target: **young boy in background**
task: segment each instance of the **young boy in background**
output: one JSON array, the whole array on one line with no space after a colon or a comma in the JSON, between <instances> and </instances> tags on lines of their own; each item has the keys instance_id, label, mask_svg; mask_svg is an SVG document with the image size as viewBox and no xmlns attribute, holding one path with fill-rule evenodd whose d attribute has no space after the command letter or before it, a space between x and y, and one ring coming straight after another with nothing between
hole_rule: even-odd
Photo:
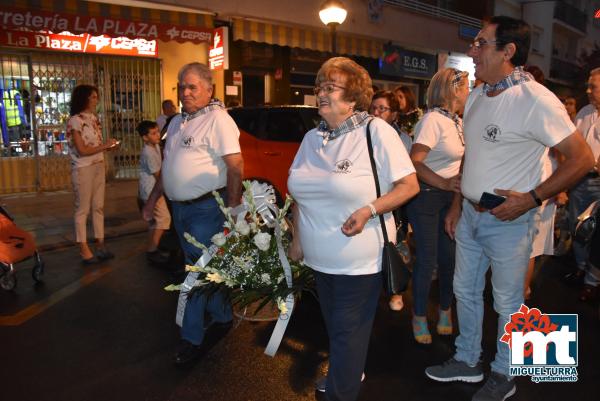
<instances>
[{"instance_id":1,"label":"young boy in background","mask_svg":"<svg viewBox=\"0 0 600 401\"><path fill-rule=\"evenodd\" d=\"M155 184L156 180L160 179L161 166L162 162L161 151L159 146L160 138L160 131L157 123L153 121L143 120L137 127L137 131L143 140L144 144L141 154L140 163L139 198L145 204ZM158 248L161 238L165 231L170 228L171 221L171 217L163 195L155 205L153 220L150 222L148 244L146 255L148 261L155 264L163 264L168 261L168 257L160 252Z\"/></svg>"}]
</instances>

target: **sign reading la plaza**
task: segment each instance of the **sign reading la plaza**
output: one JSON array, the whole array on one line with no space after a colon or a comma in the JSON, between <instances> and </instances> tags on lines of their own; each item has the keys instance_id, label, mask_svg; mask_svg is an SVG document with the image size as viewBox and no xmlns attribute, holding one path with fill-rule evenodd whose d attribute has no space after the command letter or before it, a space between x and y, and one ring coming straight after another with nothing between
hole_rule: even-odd
<instances>
[{"instance_id":1,"label":"sign reading la plaza","mask_svg":"<svg viewBox=\"0 0 600 401\"><path fill-rule=\"evenodd\" d=\"M140 38L150 40L160 39L165 40L190 41L194 43L201 43L212 42L212 30L207 28L179 26L171 24L134 21L104 17L84 16L60 12L33 11L14 7L7 7L0 11L0 26L4 30L20 30L59 32L67 31L76 34L88 33L94 36L103 35L118 37Z\"/></svg>"},{"instance_id":2,"label":"sign reading la plaza","mask_svg":"<svg viewBox=\"0 0 600 401\"><path fill-rule=\"evenodd\" d=\"M14 31L5 31L0 33L0 45L4 45L25 48L32 48L84 53L108 54L132 56L143 56L158 57L157 41L153 40L147 40L140 38L132 39L125 37L112 38L106 35L92 36L86 33L75 35L68 32L64 32L57 34L46 32Z\"/></svg>"}]
</instances>

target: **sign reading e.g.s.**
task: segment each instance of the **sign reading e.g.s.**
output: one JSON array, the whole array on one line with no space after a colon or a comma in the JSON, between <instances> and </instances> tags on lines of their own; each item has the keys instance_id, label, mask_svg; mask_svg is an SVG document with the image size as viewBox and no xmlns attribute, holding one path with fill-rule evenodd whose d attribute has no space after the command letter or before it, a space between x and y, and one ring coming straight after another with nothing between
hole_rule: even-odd
<instances>
[{"instance_id":1,"label":"sign reading e.g.s.","mask_svg":"<svg viewBox=\"0 0 600 401\"><path fill-rule=\"evenodd\" d=\"M380 60L379 65L381 74L393 76L422 78L429 79L434 75L437 70L437 58L435 55L408 50L390 44L384 46L384 55Z\"/></svg>"}]
</instances>

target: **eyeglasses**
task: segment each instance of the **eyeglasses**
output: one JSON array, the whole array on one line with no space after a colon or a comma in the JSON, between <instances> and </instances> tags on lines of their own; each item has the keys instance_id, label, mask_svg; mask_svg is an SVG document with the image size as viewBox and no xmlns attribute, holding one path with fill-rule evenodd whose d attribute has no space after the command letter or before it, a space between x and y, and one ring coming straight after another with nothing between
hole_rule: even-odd
<instances>
[{"instance_id":1,"label":"eyeglasses","mask_svg":"<svg viewBox=\"0 0 600 401\"><path fill-rule=\"evenodd\" d=\"M475 50L480 50L485 46L489 44L501 44L501 42L496 40L488 41L484 39L480 38L475 40L470 44L469 43L469 48Z\"/></svg>"},{"instance_id":2,"label":"eyeglasses","mask_svg":"<svg viewBox=\"0 0 600 401\"><path fill-rule=\"evenodd\" d=\"M330 94L336 90L336 89L340 89L342 90L346 89L345 87L334 84L325 84L323 85L314 87L314 91L315 95L317 95L322 91L326 94Z\"/></svg>"},{"instance_id":3,"label":"eyeglasses","mask_svg":"<svg viewBox=\"0 0 600 401\"><path fill-rule=\"evenodd\" d=\"M386 111L391 111L391 109L392 108L381 105L375 106L374 105L370 107L370 111L373 112L377 110L378 111L381 113L388 112Z\"/></svg>"},{"instance_id":4,"label":"eyeglasses","mask_svg":"<svg viewBox=\"0 0 600 401\"><path fill-rule=\"evenodd\" d=\"M184 92L187 88L188 89L193 92L197 90L198 88L198 86L193 84L185 85L187 84L178 84L177 87L180 92Z\"/></svg>"}]
</instances>

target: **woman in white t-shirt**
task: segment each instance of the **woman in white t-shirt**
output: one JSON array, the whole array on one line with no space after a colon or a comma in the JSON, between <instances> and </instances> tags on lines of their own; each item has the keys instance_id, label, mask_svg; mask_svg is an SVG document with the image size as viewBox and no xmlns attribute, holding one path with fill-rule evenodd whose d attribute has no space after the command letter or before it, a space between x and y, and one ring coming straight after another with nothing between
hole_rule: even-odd
<instances>
[{"instance_id":1,"label":"woman in white t-shirt","mask_svg":"<svg viewBox=\"0 0 600 401\"><path fill-rule=\"evenodd\" d=\"M395 241L394 218L389 212L405 202L417 193L418 187L412 164L397 134L391 126L381 119L372 117L366 111L371 103L372 83L366 70L348 58L336 57L325 62L317 74L315 91L322 121L320 125L306 134L290 169L288 188L296 202L293 212L295 233L288 254L294 260L302 260L314 270L320 304L330 341L329 371L326 380L319 383L317 389L325 392L328 399L356 400L366 359L368 344L378 298L382 287L381 273L383 237L378 214L384 213L387 230L391 241ZM367 127L371 133L375 163L377 168L382 196L377 199L366 139Z\"/></svg>"},{"instance_id":2,"label":"woman in white t-shirt","mask_svg":"<svg viewBox=\"0 0 600 401\"><path fill-rule=\"evenodd\" d=\"M459 171L464 149L462 122L459 116L463 111L469 91L468 73L451 68L447 68L435 74L428 89L428 106L430 110L417 124L415 131L415 140L411 152L411 159L416 169L421 190L418 196L407 205L408 218L413 229L416 248L416 257L413 274L413 296L414 300L413 333L416 341L425 344L431 343L431 335L428 328L426 316L430 285L434 268L438 271L440 296L439 317L437 328L438 335L452 335L451 306L453 291L452 281L454 271L455 245L452 238L445 232L445 219L452 202L461 200L453 195L460 192L460 176Z\"/></svg>"},{"instance_id":3,"label":"woman in white t-shirt","mask_svg":"<svg viewBox=\"0 0 600 401\"><path fill-rule=\"evenodd\" d=\"M114 138L103 143L100 125L95 112L98 102L98 89L90 85L78 85L74 90L71 97L70 117L67 123L67 132L70 142L70 149L72 172L72 180L75 198L75 227L76 241L80 247L80 255L84 264L92 264L115 256L106 249L104 242L104 217L103 213L105 181L104 151L116 148L117 142ZM91 208L92 212L93 227L96 240L96 256L91 250L87 242L86 228L87 218Z\"/></svg>"},{"instance_id":4,"label":"woman in white t-shirt","mask_svg":"<svg viewBox=\"0 0 600 401\"><path fill-rule=\"evenodd\" d=\"M400 103L392 91L381 90L374 93L369 110L369 113L384 120L395 129L403 144L407 152L410 153L412 145L412 138L406 132L402 131L397 122L398 115L400 111ZM408 221L406 215L405 207L401 207L394 211L397 222L401 224L400 228L406 239ZM389 304L390 308L395 311L399 311L403 309L404 304L402 294L395 294L390 297Z\"/></svg>"}]
</instances>

